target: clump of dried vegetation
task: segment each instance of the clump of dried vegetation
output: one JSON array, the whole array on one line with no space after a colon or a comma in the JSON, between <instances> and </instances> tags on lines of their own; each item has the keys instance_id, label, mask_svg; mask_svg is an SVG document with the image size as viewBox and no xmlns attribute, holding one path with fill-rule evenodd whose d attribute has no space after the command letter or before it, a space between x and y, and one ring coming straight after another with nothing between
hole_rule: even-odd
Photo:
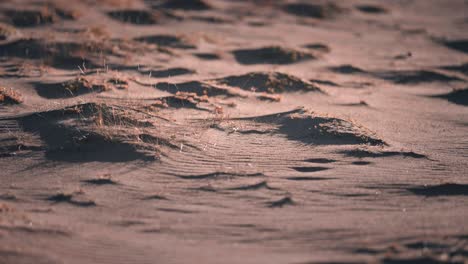
<instances>
[{"instance_id":1,"label":"clump of dried vegetation","mask_svg":"<svg viewBox=\"0 0 468 264\"><path fill-rule=\"evenodd\" d=\"M177 92L176 94L172 96L159 98L154 101L151 105L146 107L147 108L151 110L154 108L164 108L181 106L192 107L196 107L199 103L204 102L208 102L208 97L209 96L205 95L200 96L195 93L185 92Z\"/></svg>"},{"instance_id":2,"label":"clump of dried vegetation","mask_svg":"<svg viewBox=\"0 0 468 264\"><path fill-rule=\"evenodd\" d=\"M178 92L175 94L175 98L177 98L187 100L194 103L207 102L208 102L208 96L205 94L201 96L197 95L196 93L184 92Z\"/></svg>"},{"instance_id":3,"label":"clump of dried vegetation","mask_svg":"<svg viewBox=\"0 0 468 264\"><path fill-rule=\"evenodd\" d=\"M0 87L0 104L19 104L23 102L23 100L21 94L17 92L10 88Z\"/></svg>"},{"instance_id":4,"label":"clump of dried vegetation","mask_svg":"<svg viewBox=\"0 0 468 264\"><path fill-rule=\"evenodd\" d=\"M100 82L100 83L88 78L81 76L78 77L70 81L64 83L63 86L66 90L73 94L84 91L94 90L97 91L105 91L110 90L110 87L104 83Z\"/></svg>"}]
</instances>

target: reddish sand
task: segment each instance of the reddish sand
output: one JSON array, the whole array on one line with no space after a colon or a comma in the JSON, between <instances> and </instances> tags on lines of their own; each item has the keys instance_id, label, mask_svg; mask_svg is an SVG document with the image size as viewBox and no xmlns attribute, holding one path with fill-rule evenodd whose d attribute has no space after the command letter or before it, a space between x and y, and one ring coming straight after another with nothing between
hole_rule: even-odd
<instances>
[{"instance_id":1,"label":"reddish sand","mask_svg":"<svg viewBox=\"0 0 468 264\"><path fill-rule=\"evenodd\" d=\"M223 0L102 0L62 1L8 0L0 4L0 263L395 263L467 263L468 251L468 83L468 2L461 0L386 0L233 1Z\"/></svg>"}]
</instances>

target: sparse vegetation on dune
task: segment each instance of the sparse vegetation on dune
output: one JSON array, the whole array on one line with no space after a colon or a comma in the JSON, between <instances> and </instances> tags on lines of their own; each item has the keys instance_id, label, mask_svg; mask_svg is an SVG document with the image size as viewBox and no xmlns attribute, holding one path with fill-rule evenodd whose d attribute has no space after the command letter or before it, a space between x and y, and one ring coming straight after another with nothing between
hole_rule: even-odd
<instances>
[{"instance_id":1,"label":"sparse vegetation on dune","mask_svg":"<svg viewBox=\"0 0 468 264\"><path fill-rule=\"evenodd\" d=\"M441 1L307 0L0 0L0 263L229 263L464 263L468 255L466 198L468 194L467 173L468 153L468 81L466 4L461 0Z\"/></svg>"},{"instance_id":2,"label":"sparse vegetation on dune","mask_svg":"<svg viewBox=\"0 0 468 264\"><path fill-rule=\"evenodd\" d=\"M10 88L0 87L0 104L19 104L23 102L23 99L20 93Z\"/></svg>"}]
</instances>

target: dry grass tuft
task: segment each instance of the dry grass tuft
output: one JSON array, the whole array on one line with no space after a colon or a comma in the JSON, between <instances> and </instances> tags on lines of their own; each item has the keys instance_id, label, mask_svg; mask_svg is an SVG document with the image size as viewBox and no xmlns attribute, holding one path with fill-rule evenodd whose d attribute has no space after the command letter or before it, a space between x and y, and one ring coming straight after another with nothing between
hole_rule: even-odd
<instances>
[{"instance_id":1,"label":"dry grass tuft","mask_svg":"<svg viewBox=\"0 0 468 264\"><path fill-rule=\"evenodd\" d=\"M208 96L206 95L199 96L195 93L185 92L177 92L175 95L176 98L180 99L184 99L194 103L204 102L208 102Z\"/></svg>"},{"instance_id":2,"label":"dry grass tuft","mask_svg":"<svg viewBox=\"0 0 468 264\"><path fill-rule=\"evenodd\" d=\"M105 83L94 81L88 78L81 76L74 79L63 84L64 88L68 91L73 94L76 93L83 91L93 90L100 91L105 91L110 90L110 87Z\"/></svg>"},{"instance_id":3,"label":"dry grass tuft","mask_svg":"<svg viewBox=\"0 0 468 264\"><path fill-rule=\"evenodd\" d=\"M0 104L19 104L23 102L23 100L21 94L9 88L1 87L0 88Z\"/></svg>"}]
</instances>

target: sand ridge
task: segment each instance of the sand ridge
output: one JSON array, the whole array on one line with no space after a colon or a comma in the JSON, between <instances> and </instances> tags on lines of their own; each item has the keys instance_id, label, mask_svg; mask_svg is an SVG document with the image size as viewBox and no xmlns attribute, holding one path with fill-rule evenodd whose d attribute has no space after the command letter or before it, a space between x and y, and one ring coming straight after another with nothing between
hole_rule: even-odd
<instances>
[{"instance_id":1,"label":"sand ridge","mask_svg":"<svg viewBox=\"0 0 468 264\"><path fill-rule=\"evenodd\" d=\"M466 263L468 249L466 216L468 139L467 76L467 3L461 0L385 1L151 0L47 1L15 0L0 3L0 263L195 263L326 263Z\"/></svg>"}]
</instances>

